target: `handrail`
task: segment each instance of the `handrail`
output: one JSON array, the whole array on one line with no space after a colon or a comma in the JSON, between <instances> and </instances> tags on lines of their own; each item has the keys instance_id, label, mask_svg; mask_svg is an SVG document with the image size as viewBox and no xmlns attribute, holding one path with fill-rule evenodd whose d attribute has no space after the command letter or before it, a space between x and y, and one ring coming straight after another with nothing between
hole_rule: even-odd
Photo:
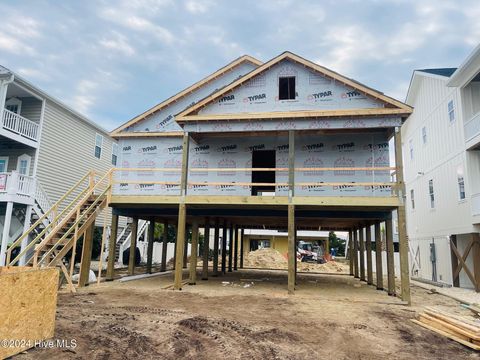
<instances>
[{"instance_id":1,"label":"handrail","mask_svg":"<svg viewBox=\"0 0 480 360\"><path fill-rule=\"evenodd\" d=\"M110 171L108 171L101 179L96 182L93 187L87 188L88 192L84 195L83 200L78 203L62 221L58 224L56 228L38 244L38 248L34 251L37 253L37 249L41 249L52 239L49 237L56 233L55 229L62 228L65 224L75 213L77 208L83 205L88 199L94 193L97 188L109 175ZM102 193L103 194L109 190L111 185L109 183L106 188ZM91 172L91 175L94 176L94 172ZM66 210L67 209L63 209L62 213ZM72 228L68 229L71 231ZM85 192L85 191L81 193L83 194ZM29 261L32 259L30 257ZM76 200L73 201L76 202Z\"/></svg>"},{"instance_id":2,"label":"handrail","mask_svg":"<svg viewBox=\"0 0 480 360\"><path fill-rule=\"evenodd\" d=\"M7 251L7 259L6 264L10 265L14 265L30 248L34 246L39 237L43 236L48 229L54 224L65 211L65 209L69 208L74 201L78 200L78 196L70 203L65 208L60 214L56 215L52 221L37 235L34 240L30 242L22 252L18 254L16 258L10 262L11 254L14 248L18 247L27 236L41 223L52 213L54 214L58 209L59 205L91 175L94 171L90 171L84 176L73 186L46 212L42 216L23 234L14 242L11 245Z\"/></svg>"},{"instance_id":3,"label":"handrail","mask_svg":"<svg viewBox=\"0 0 480 360\"><path fill-rule=\"evenodd\" d=\"M93 208L95 208L97 204L101 199L102 203L106 198L104 197L110 188L109 184L103 191L95 200L72 225L56 243L52 246L48 252L44 254L44 257L37 262L37 266L50 256L59 244L74 230ZM41 249L48 243L44 241L36 248L34 256L37 257Z\"/></svg>"}]
</instances>

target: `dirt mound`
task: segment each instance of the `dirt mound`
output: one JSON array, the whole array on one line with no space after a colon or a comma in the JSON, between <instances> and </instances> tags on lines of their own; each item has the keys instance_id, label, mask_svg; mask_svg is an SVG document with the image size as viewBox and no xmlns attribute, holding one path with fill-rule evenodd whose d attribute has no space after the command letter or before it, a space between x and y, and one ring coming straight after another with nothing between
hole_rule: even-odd
<instances>
[{"instance_id":1,"label":"dirt mound","mask_svg":"<svg viewBox=\"0 0 480 360\"><path fill-rule=\"evenodd\" d=\"M349 266L335 261L329 261L329 262L322 264L302 262L297 262L297 271L304 272L313 272L334 273L349 273Z\"/></svg>"},{"instance_id":2,"label":"dirt mound","mask_svg":"<svg viewBox=\"0 0 480 360\"><path fill-rule=\"evenodd\" d=\"M287 260L281 253L274 249L268 248L263 248L255 251L249 252L247 256L244 259L244 266L247 267L258 268L281 269L286 269L288 266Z\"/></svg>"}]
</instances>

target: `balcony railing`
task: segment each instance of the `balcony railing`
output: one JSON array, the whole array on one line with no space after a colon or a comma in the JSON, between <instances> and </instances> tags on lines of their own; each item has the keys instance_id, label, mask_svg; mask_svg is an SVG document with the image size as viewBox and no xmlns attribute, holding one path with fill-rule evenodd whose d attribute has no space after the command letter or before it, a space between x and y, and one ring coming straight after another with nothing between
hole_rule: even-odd
<instances>
[{"instance_id":1,"label":"balcony railing","mask_svg":"<svg viewBox=\"0 0 480 360\"><path fill-rule=\"evenodd\" d=\"M468 141L475 137L475 136L480 135L480 112L476 114L473 117L465 123L464 128L465 136L465 140Z\"/></svg>"},{"instance_id":2,"label":"balcony railing","mask_svg":"<svg viewBox=\"0 0 480 360\"><path fill-rule=\"evenodd\" d=\"M27 203L33 201L35 196L36 186L36 181L34 177L22 175L15 171L10 172L12 173L0 173L0 200L5 201L19 201Z\"/></svg>"},{"instance_id":3,"label":"balcony railing","mask_svg":"<svg viewBox=\"0 0 480 360\"><path fill-rule=\"evenodd\" d=\"M20 115L6 109L3 109L3 113L1 119L1 127L14 133L26 138L34 141L38 141L39 128L39 124L25 118Z\"/></svg>"}]
</instances>

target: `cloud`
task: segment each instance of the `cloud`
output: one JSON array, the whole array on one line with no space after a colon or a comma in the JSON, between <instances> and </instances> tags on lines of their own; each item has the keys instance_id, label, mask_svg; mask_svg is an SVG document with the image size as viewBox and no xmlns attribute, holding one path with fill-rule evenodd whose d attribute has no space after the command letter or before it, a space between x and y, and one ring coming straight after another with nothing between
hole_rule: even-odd
<instances>
[{"instance_id":1,"label":"cloud","mask_svg":"<svg viewBox=\"0 0 480 360\"><path fill-rule=\"evenodd\" d=\"M105 49L120 53L127 56L133 56L136 52L134 48L130 45L126 36L116 32L113 32L108 38L104 38L99 41L99 44L105 48Z\"/></svg>"},{"instance_id":2,"label":"cloud","mask_svg":"<svg viewBox=\"0 0 480 360\"><path fill-rule=\"evenodd\" d=\"M186 10L191 13L194 14L202 14L208 12L211 7L215 5L215 1L205 0L187 0L184 5Z\"/></svg>"}]
</instances>

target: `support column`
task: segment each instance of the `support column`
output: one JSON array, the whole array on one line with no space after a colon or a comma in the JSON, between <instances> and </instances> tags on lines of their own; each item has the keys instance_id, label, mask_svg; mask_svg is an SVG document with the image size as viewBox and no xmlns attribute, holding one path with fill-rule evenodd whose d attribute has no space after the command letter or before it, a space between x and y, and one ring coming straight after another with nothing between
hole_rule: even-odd
<instances>
[{"instance_id":1,"label":"support column","mask_svg":"<svg viewBox=\"0 0 480 360\"><path fill-rule=\"evenodd\" d=\"M111 232L109 241L108 246L108 259L106 275L106 281L112 281L114 277L114 268L116 253L116 244L118 229L118 224L119 216L112 213L111 226Z\"/></svg>"},{"instance_id":2,"label":"support column","mask_svg":"<svg viewBox=\"0 0 480 360\"><path fill-rule=\"evenodd\" d=\"M362 281L366 281L365 274L365 250L364 233L364 229L362 226L359 230L359 249L360 255L359 253L360 265L360 280Z\"/></svg>"},{"instance_id":3,"label":"support column","mask_svg":"<svg viewBox=\"0 0 480 360\"><path fill-rule=\"evenodd\" d=\"M163 228L162 241L162 252L161 267L160 271L165 273L166 269L167 260L168 242L168 221L164 220Z\"/></svg>"},{"instance_id":4,"label":"support column","mask_svg":"<svg viewBox=\"0 0 480 360\"><path fill-rule=\"evenodd\" d=\"M13 202L8 202L6 208L4 225L3 229L1 245L0 252L0 266L5 266L7 248L9 239L9 235L11 223L12 214L13 210Z\"/></svg>"},{"instance_id":5,"label":"support column","mask_svg":"<svg viewBox=\"0 0 480 360\"><path fill-rule=\"evenodd\" d=\"M473 267L473 271L475 282L475 290L477 293L480 292L480 234L478 233L472 233L471 235L474 242L472 249Z\"/></svg>"},{"instance_id":6,"label":"support column","mask_svg":"<svg viewBox=\"0 0 480 360\"><path fill-rule=\"evenodd\" d=\"M371 224L368 224L366 228L366 248L367 268L367 282L368 286L373 284L373 279L372 258L372 252L371 231Z\"/></svg>"},{"instance_id":7,"label":"support column","mask_svg":"<svg viewBox=\"0 0 480 360\"><path fill-rule=\"evenodd\" d=\"M450 248L451 258L452 268L453 282L453 286L455 287L459 287L460 285L459 280L459 276L458 274L455 278L455 273L457 268L459 264L458 259L454 251ZM457 249L457 235L451 235L450 238L451 244L453 244Z\"/></svg>"},{"instance_id":8,"label":"support column","mask_svg":"<svg viewBox=\"0 0 480 360\"><path fill-rule=\"evenodd\" d=\"M199 233L198 228L198 221L194 219L192 226L191 250L190 262L189 275L189 285L195 285L196 283L197 258L198 250L198 237Z\"/></svg>"},{"instance_id":9,"label":"support column","mask_svg":"<svg viewBox=\"0 0 480 360\"><path fill-rule=\"evenodd\" d=\"M222 274L225 274L226 272L226 256L227 236L227 223L225 220L223 224L222 239L222 244L221 255L222 260L221 269Z\"/></svg>"},{"instance_id":10,"label":"support column","mask_svg":"<svg viewBox=\"0 0 480 360\"><path fill-rule=\"evenodd\" d=\"M229 234L228 249L229 249L228 256L228 272L232 272L233 254L233 244L234 228L234 224L230 224L229 230Z\"/></svg>"},{"instance_id":11,"label":"support column","mask_svg":"<svg viewBox=\"0 0 480 360\"><path fill-rule=\"evenodd\" d=\"M353 276L354 274L354 259L353 240L353 232L351 229L349 232L349 245L348 249L349 263L350 276Z\"/></svg>"},{"instance_id":12,"label":"support column","mask_svg":"<svg viewBox=\"0 0 480 360\"><path fill-rule=\"evenodd\" d=\"M183 270L182 266L183 264L183 256L184 246L186 239L186 206L183 202L179 204L179 210L177 231L176 246L175 245L176 251L175 265L174 278L174 290L182 290Z\"/></svg>"},{"instance_id":13,"label":"support column","mask_svg":"<svg viewBox=\"0 0 480 360\"><path fill-rule=\"evenodd\" d=\"M217 217L215 221L214 238L213 259L213 275L211 276L217 277L218 275L218 271L219 251L219 232L220 234L219 220Z\"/></svg>"},{"instance_id":14,"label":"support column","mask_svg":"<svg viewBox=\"0 0 480 360\"><path fill-rule=\"evenodd\" d=\"M151 274L152 272L152 267L154 240L155 221L155 217L151 217L148 229L148 237L147 258L146 274Z\"/></svg>"},{"instance_id":15,"label":"support column","mask_svg":"<svg viewBox=\"0 0 480 360\"><path fill-rule=\"evenodd\" d=\"M31 219L33 207L30 205L26 207L25 218L24 223L23 234L27 232L31 225ZM22 240L21 247L21 251L22 253L27 246L29 241L28 237L26 237ZM23 266L25 265L26 257L26 253L20 258L19 262L19 266Z\"/></svg>"},{"instance_id":16,"label":"support column","mask_svg":"<svg viewBox=\"0 0 480 360\"><path fill-rule=\"evenodd\" d=\"M131 226L131 242L130 246L129 257L128 274L130 275L134 275L135 261L135 251L137 242L138 222L138 218L134 216Z\"/></svg>"},{"instance_id":17,"label":"support column","mask_svg":"<svg viewBox=\"0 0 480 360\"><path fill-rule=\"evenodd\" d=\"M188 239L189 227L187 224L186 232L184 248L183 257L183 268L186 269L187 267L188 249Z\"/></svg>"},{"instance_id":18,"label":"support column","mask_svg":"<svg viewBox=\"0 0 480 360\"><path fill-rule=\"evenodd\" d=\"M385 223L386 231L386 241L387 261L387 265L388 287L388 294L395 297L395 284L394 261L394 251L393 238L392 219L388 219Z\"/></svg>"},{"instance_id":19,"label":"support column","mask_svg":"<svg viewBox=\"0 0 480 360\"><path fill-rule=\"evenodd\" d=\"M383 290L383 271L382 266L383 268L382 261L382 246L381 233L380 222L376 222L375 225L375 231L376 265L376 286L377 290Z\"/></svg>"},{"instance_id":20,"label":"support column","mask_svg":"<svg viewBox=\"0 0 480 360\"><path fill-rule=\"evenodd\" d=\"M88 286L89 282L89 275L91 262L92 250L93 237L95 226L93 222L85 232L83 241L81 262L80 269L78 285L80 287Z\"/></svg>"},{"instance_id":21,"label":"support column","mask_svg":"<svg viewBox=\"0 0 480 360\"><path fill-rule=\"evenodd\" d=\"M202 280L208 280L208 268L209 252L210 246L209 248L210 240L210 228L209 217L205 218L204 235L203 254L202 252L203 258Z\"/></svg>"},{"instance_id":22,"label":"support column","mask_svg":"<svg viewBox=\"0 0 480 360\"><path fill-rule=\"evenodd\" d=\"M240 268L243 269L244 251L244 228L241 228L240 237Z\"/></svg>"},{"instance_id":23,"label":"support column","mask_svg":"<svg viewBox=\"0 0 480 360\"><path fill-rule=\"evenodd\" d=\"M354 249L353 253L354 257L354 276L355 278L359 278L359 260L358 262L359 256L358 236L358 229L354 229L353 232L353 239Z\"/></svg>"},{"instance_id":24,"label":"support column","mask_svg":"<svg viewBox=\"0 0 480 360\"><path fill-rule=\"evenodd\" d=\"M234 271L237 271L238 269L238 229L236 225L234 228L234 242L233 240L234 246L234 264L233 262Z\"/></svg>"},{"instance_id":25,"label":"support column","mask_svg":"<svg viewBox=\"0 0 480 360\"><path fill-rule=\"evenodd\" d=\"M296 282L295 275L296 270L295 267L296 252L295 235L295 206L291 204L288 207L288 292L293 295L295 288L295 280Z\"/></svg>"}]
</instances>

